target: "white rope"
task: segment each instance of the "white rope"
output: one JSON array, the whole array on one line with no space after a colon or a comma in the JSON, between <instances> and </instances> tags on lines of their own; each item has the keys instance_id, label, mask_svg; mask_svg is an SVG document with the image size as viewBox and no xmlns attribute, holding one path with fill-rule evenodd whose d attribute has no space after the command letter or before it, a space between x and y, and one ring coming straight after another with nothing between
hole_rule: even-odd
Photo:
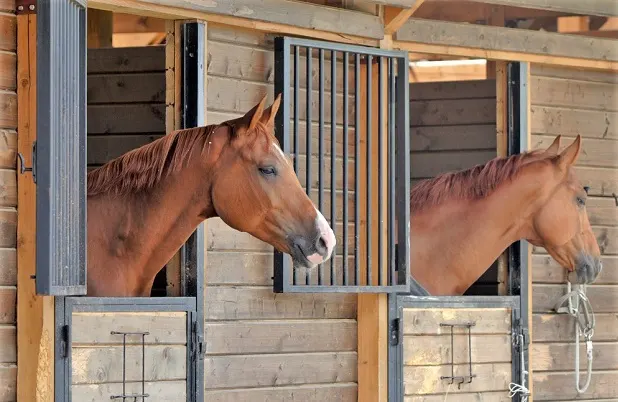
<instances>
[{"instance_id":1,"label":"white rope","mask_svg":"<svg viewBox=\"0 0 618 402\"><path fill-rule=\"evenodd\" d=\"M594 332L595 322L594 312L586 294L586 285L582 285L573 291L570 281L567 281L567 293L558 299L554 309L557 313L565 313L575 318L575 329L576 335L575 342L575 385L578 395L586 392L591 380L593 356L593 350L592 337ZM588 361L587 368L587 378L584 386L580 388L580 359L579 354L580 338L583 334L586 344L586 353ZM562 306L566 300L568 303L567 307ZM581 322L582 314L585 321ZM582 306L583 311L579 310Z\"/></svg>"},{"instance_id":2,"label":"white rope","mask_svg":"<svg viewBox=\"0 0 618 402\"><path fill-rule=\"evenodd\" d=\"M512 382L509 385L509 398L514 398L519 392L521 395L521 402L527 402L528 398L531 393L527 387L525 386L526 382L526 376L529 374L525 367L524 338L522 333L517 335L518 338L520 354L520 366L522 371L521 378L521 384L519 384Z\"/></svg>"}]
</instances>

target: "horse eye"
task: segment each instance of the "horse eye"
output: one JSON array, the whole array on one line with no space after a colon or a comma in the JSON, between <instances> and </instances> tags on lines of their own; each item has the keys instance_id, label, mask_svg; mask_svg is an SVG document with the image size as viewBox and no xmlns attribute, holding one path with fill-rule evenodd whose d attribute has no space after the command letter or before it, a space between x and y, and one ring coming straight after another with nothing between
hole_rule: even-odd
<instances>
[{"instance_id":1,"label":"horse eye","mask_svg":"<svg viewBox=\"0 0 618 402\"><path fill-rule=\"evenodd\" d=\"M585 206L585 200L582 198L581 197L577 197L577 204L580 206Z\"/></svg>"},{"instance_id":2,"label":"horse eye","mask_svg":"<svg viewBox=\"0 0 618 402\"><path fill-rule=\"evenodd\" d=\"M274 167L270 166L266 167L260 167L259 169L260 173L267 176L272 175L276 175L276 171Z\"/></svg>"},{"instance_id":3,"label":"horse eye","mask_svg":"<svg viewBox=\"0 0 618 402\"><path fill-rule=\"evenodd\" d=\"M590 187L589 186L585 186L583 187L585 192L586 192L587 195L589 192Z\"/></svg>"}]
</instances>

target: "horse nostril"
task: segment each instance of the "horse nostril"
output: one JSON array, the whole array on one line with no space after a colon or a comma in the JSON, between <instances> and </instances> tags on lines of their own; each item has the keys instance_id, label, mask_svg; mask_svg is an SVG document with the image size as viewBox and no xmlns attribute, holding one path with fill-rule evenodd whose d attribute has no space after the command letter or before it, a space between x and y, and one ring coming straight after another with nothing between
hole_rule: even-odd
<instances>
[{"instance_id":1,"label":"horse nostril","mask_svg":"<svg viewBox=\"0 0 618 402\"><path fill-rule=\"evenodd\" d=\"M318 239L316 247L318 252L322 254L325 254L328 250L327 242L323 236L320 236Z\"/></svg>"}]
</instances>

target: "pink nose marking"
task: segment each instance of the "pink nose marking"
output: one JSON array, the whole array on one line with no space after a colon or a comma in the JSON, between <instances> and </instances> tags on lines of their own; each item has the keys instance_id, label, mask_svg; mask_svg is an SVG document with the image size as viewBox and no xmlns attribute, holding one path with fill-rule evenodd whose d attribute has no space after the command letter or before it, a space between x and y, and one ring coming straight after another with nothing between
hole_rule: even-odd
<instances>
[{"instance_id":1,"label":"pink nose marking","mask_svg":"<svg viewBox=\"0 0 618 402\"><path fill-rule=\"evenodd\" d=\"M313 263L319 263L330 258L333 251L336 245L336 238L334 233L332 229L320 211L316 209L317 215L316 219L316 223L319 229L322 238L324 242L327 249L327 255L323 258L318 254L314 254L307 259ZM316 259L320 259L320 261L314 261L314 257Z\"/></svg>"},{"instance_id":2,"label":"pink nose marking","mask_svg":"<svg viewBox=\"0 0 618 402\"><path fill-rule=\"evenodd\" d=\"M317 265L318 264L322 262L323 262L324 258L318 254L316 253L306 257L312 263Z\"/></svg>"}]
</instances>

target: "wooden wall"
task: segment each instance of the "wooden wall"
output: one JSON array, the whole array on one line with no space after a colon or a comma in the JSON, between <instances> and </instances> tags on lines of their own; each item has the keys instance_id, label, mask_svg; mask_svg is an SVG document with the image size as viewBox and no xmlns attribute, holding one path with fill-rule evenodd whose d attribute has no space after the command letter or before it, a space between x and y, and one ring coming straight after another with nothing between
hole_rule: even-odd
<instances>
[{"instance_id":1,"label":"wooden wall","mask_svg":"<svg viewBox=\"0 0 618 402\"><path fill-rule=\"evenodd\" d=\"M476 165L485 163L497 155L496 146L496 80L481 80L415 83L410 84L411 159L410 161L412 186L423 179L431 178L446 172L470 168ZM470 288L468 293L480 295L498 295L498 271L496 263Z\"/></svg>"},{"instance_id":2,"label":"wooden wall","mask_svg":"<svg viewBox=\"0 0 618 402\"><path fill-rule=\"evenodd\" d=\"M543 249L535 248L533 252L533 318L531 360L533 372L535 401L601 400L606 401L618 399L618 248L618 207L614 196L618 193L618 80L617 74L551 68L533 64L531 71L531 126L533 148L546 148L559 133L563 135L562 148L572 142L577 134L582 135L582 150L576 168L580 180L590 187L587 210L603 255L604 268L596 283L588 287L588 294L596 315L596 330L594 336L594 359L592 381L586 393L577 398L574 379L574 330L573 319L564 315L556 315L551 312L555 300L566 292L564 270ZM586 354L582 343L580 353L582 385L585 380Z\"/></svg>"},{"instance_id":3,"label":"wooden wall","mask_svg":"<svg viewBox=\"0 0 618 402\"><path fill-rule=\"evenodd\" d=\"M274 294L272 288L273 265L272 247L247 234L235 231L217 218L207 221L207 240L205 304L206 335L205 384L207 401L243 402L300 400L305 401L357 401L357 353L356 294ZM223 28L209 23L208 42L207 124L216 123L239 116L253 107L267 93L269 102L273 100L274 59L272 37L260 33ZM318 119L316 90L314 97L313 119ZM313 127L315 141L313 149L317 152L317 124ZM317 89L317 60L312 82ZM328 105L331 97L328 92L325 96ZM313 174L317 179L317 163ZM338 243L341 244L341 236L338 230ZM325 111L328 119L331 111ZM337 188L342 184L338 178ZM301 164L306 160L303 154Z\"/></svg>"},{"instance_id":4,"label":"wooden wall","mask_svg":"<svg viewBox=\"0 0 618 402\"><path fill-rule=\"evenodd\" d=\"M10 0L0 0L0 402L16 401L16 378L17 374L16 337L16 305L17 263L16 249L17 245L17 179L16 175L17 125L17 96L16 92L17 74L16 53L17 41L16 18L14 14L15 4Z\"/></svg>"}]
</instances>

